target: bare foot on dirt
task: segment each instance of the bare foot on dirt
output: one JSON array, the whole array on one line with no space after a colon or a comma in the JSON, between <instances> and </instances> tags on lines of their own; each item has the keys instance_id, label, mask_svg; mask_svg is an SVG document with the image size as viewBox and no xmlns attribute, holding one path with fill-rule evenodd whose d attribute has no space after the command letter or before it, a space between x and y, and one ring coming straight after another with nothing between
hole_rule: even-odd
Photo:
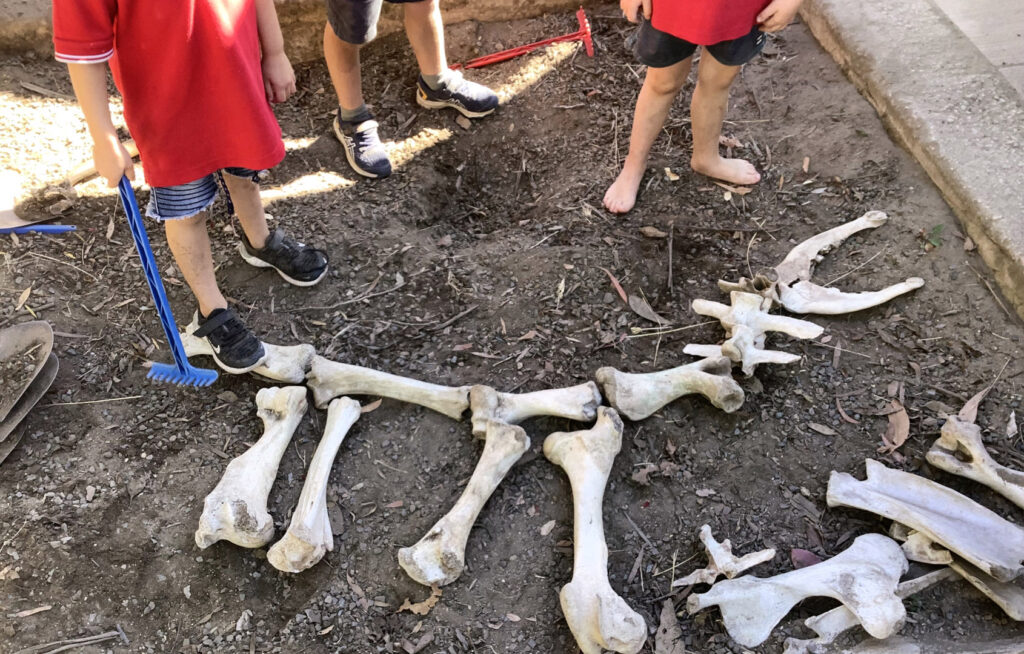
<instances>
[{"instance_id":1,"label":"bare foot on dirt","mask_svg":"<svg viewBox=\"0 0 1024 654\"><path fill-rule=\"evenodd\" d=\"M603 204L608 211L617 214L625 214L633 208L644 171L642 167L637 171L626 164L614 182L608 189L603 199Z\"/></svg>"},{"instance_id":2,"label":"bare foot on dirt","mask_svg":"<svg viewBox=\"0 0 1024 654\"><path fill-rule=\"evenodd\" d=\"M695 159L691 159L691 166L694 171L712 178L739 185L751 185L760 181L761 176L752 164L742 159L727 159L720 156L707 162L699 161Z\"/></svg>"}]
</instances>

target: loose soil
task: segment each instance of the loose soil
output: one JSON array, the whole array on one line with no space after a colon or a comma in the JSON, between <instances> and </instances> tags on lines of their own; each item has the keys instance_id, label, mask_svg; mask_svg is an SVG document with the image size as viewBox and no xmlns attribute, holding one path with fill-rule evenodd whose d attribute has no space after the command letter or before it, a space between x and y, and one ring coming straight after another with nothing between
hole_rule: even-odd
<instances>
[{"instance_id":1,"label":"loose soil","mask_svg":"<svg viewBox=\"0 0 1024 654\"><path fill-rule=\"evenodd\" d=\"M787 572L791 547L834 556L861 533L884 531L885 522L860 511L827 508L823 497L831 469L863 476L863 460L871 456L948 484L1017 521L1020 511L980 486L930 469L921 457L939 430L938 409L957 406L999 377L979 416L997 460L1024 468L1021 435L1004 436L1009 415L1021 404L1020 324L1005 311L987 273L938 193L915 162L889 140L878 118L801 25L790 27L736 81L726 131L765 176L749 195L732 194L688 172L688 84L657 143L637 208L625 218L604 213L600 200L627 149L632 106L644 74L628 50L632 30L611 6L591 12L599 48L594 60L569 44L469 74L502 90L505 103L496 115L462 128L452 112L426 113L413 102L414 59L401 35L376 42L365 55L366 90L398 166L393 178L375 182L354 177L330 128L334 103L323 65L300 66L297 97L278 110L290 153L267 183L268 210L291 232L331 253L330 279L310 291L287 287L275 274L246 267L234 251L237 229L221 207L211 225L220 280L246 321L272 343L310 342L331 358L445 384L485 383L510 392L579 384L605 364L639 373L685 364L684 344L720 342L721 328L708 324L658 335L620 300L603 269L679 328L703 322L688 309L693 298L724 299L715 282L769 270L797 241L875 208L888 212L890 224L855 237L820 264L815 279L860 291L920 275L926 286L883 307L842 317L815 317L827 333L815 343L773 338L775 347L804 355L799 365L763 367L743 382L748 401L731 416L686 397L627 430L607 488L604 511L611 583L654 629L666 597L683 612L687 589L670 589L671 580L705 563L696 533L705 522L743 553L770 546L781 552L759 575ZM0 59L3 166L19 171L30 197L22 211L33 217L70 195L74 204L61 218L79 227L74 235L0 238L0 326L40 316L53 324L62 367L51 392L24 422L25 438L0 473L0 652L121 628L126 636L79 652L571 652L576 647L559 610L557 591L571 576L572 503L566 477L539 452L547 433L583 427L561 420L533 420L525 425L534 445L486 505L468 542L467 569L426 616L395 612L405 599L424 600L430 591L410 581L396 563L397 548L416 542L457 498L481 451L467 424L391 400L361 418L341 448L328 491L335 549L310 571L287 577L267 565L265 550L247 551L222 542L202 552L192 542L202 502L223 471L260 433L253 378L224 376L209 390L147 383L143 362L170 360L116 197L97 182L81 185L78 198L58 188L61 177L90 153L62 66L30 57ZM955 581L909 599L905 637L968 640L1020 637L1022 629L966 584ZM576 28L568 14L508 24L462 24L448 29L455 61ZM269 502L280 535L287 525L325 417L310 409L284 459ZM689 652L741 652L725 633L716 609L680 619ZM878 454L891 391L904 396L912 433L896 457ZM181 325L194 307L156 227L150 232ZM778 652L786 635L810 635L800 621L835 605L821 598L800 604L757 652ZM24 80L66 97L43 97L20 86ZM672 239L644 237L644 225L673 233ZM34 287L26 308L13 310L22 290Z\"/></svg>"}]
</instances>

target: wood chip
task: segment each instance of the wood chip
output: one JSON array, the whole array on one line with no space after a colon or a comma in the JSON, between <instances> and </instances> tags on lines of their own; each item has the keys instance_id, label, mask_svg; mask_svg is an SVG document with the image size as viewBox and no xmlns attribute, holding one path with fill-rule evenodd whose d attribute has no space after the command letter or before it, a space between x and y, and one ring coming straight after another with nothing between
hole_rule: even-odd
<instances>
[{"instance_id":1,"label":"wood chip","mask_svg":"<svg viewBox=\"0 0 1024 654\"><path fill-rule=\"evenodd\" d=\"M827 436L837 436L840 434L828 426L812 422L806 424L810 429L820 434Z\"/></svg>"},{"instance_id":2,"label":"wood chip","mask_svg":"<svg viewBox=\"0 0 1024 654\"><path fill-rule=\"evenodd\" d=\"M428 614L433 607L437 604L442 594L441 589L436 585L431 585L431 595L426 599L420 602L412 603L407 597L397 612L408 611L416 615L424 616Z\"/></svg>"}]
</instances>

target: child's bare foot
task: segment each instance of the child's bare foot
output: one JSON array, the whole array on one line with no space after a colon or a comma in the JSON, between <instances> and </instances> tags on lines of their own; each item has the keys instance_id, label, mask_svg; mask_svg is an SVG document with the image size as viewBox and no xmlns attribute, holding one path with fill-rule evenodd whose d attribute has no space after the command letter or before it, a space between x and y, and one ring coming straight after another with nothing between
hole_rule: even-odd
<instances>
[{"instance_id":1,"label":"child's bare foot","mask_svg":"<svg viewBox=\"0 0 1024 654\"><path fill-rule=\"evenodd\" d=\"M628 212L633 208L644 171L642 167L638 169L625 165L616 179L608 189L603 199L604 207L614 214L623 214Z\"/></svg>"},{"instance_id":2,"label":"child's bare foot","mask_svg":"<svg viewBox=\"0 0 1024 654\"><path fill-rule=\"evenodd\" d=\"M760 181L761 176L752 164L742 159L727 159L717 155L715 158L707 161L702 161L695 159L691 159L691 166L694 171L712 178L739 185L751 185Z\"/></svg>"}]
</instances>

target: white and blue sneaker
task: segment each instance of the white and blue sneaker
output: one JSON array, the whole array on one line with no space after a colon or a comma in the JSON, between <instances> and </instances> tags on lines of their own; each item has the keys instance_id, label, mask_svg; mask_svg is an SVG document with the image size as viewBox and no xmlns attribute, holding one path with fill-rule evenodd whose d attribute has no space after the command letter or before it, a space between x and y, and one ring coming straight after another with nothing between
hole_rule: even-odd
<instances>
[{"instance_id":1,"label":"white and blue sneaker","mask_svg":"<svg viewBox=\"0 0 1024 654\"><path fill-rule=\"evenodd\" d=\"M442 85L437 89L432 89L421 76L418 77L416 99L420 106L430 109L454 108L468 118L477 118L485 116L493 112L499 104L498 96L486 86L464 79L460 71L447 71Z\"/></svg>"},{"instance_id":2,"label":"white and blue sneaker","mask_svg":"<svg viewBox=\"0 0 1024 654\"><path fill-rule=\"evenodd\" d=\"M378 124L368 112L357 120L351 121L343 121L336 117L333 124L335 135L344 147L347 160L354 171L363 176L370 178L384 178L390 176L392 171L391 163L385 149L378 136Z\"/></svg>"}]
</instances>

